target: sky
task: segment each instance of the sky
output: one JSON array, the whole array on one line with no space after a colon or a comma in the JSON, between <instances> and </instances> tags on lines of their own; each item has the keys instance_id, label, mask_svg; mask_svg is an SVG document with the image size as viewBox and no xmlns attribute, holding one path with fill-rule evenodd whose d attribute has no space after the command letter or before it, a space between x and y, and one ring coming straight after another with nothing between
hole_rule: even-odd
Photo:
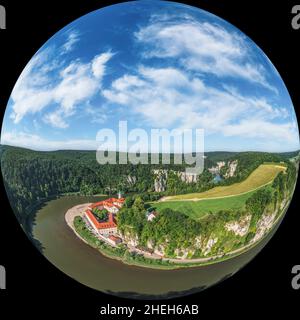
<instances>
[{"instance_id":1,"label":"sky","mask_svg":"<svg viewBox=\"0 0 300 320\"><path fill-rule=\"evenodd\" d=\"M227 150L232 151L248 151L253 150L275 152L299 150L299 133L294 108L287 90L279 74L267 57L244 33L222 19L205 11L185 5L170 2L145 0L129 2L103 8L84 16L70 24L53 36L31 59L21 74L13 90L6 109L1 134L1 143L39 150L75 149L88 150L97 148L96 136L99 129L111 129L118 133L118 121L128 121L128 129L141 128L150 133L151 129L162 128L170 130L204 129L205 151Z\"/></svg>"}]
</instances>

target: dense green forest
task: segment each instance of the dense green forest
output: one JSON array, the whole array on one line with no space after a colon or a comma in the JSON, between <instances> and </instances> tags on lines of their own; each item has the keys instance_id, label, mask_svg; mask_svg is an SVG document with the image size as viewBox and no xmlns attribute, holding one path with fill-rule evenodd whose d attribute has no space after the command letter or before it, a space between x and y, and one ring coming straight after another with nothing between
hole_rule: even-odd
<instances>
[{"instance_id":1,"label":"dense green forest","mask_svg":"<svg viewBox=\"0 0 300 320\"><path fill-rule=\"evenodd\" d=\"M136 193L141 194L144 200L155 200L162 195L155 192L153 187L155 176L152 171L157 168L178 171L183 171L187 165L173 165L171 156L171 165L152 165L136 164L117 165L111 164L99 165L96 159L95 151L58 151L48 152L34 151L17 147L1 146L1 166L4 184L11 204L21 224L26 229L27 218L34 210L35 206L50 198L63 194L77 192L84 195L99 194L115 194L119 189L126 193ZM212 177L207 168L224 159L238 159L239 163L237 171L237 177L222 183L230 183L245 177L256 167L265 161L284 161L289 157L297 155L297 153L291 154L273 154L256 152L248 153L214 152L206 153L205 170L196 183L188 184L179 180L175 174L168 177L166 194L170 194L200 191L213 187Z\"/></svg>"}]
</instances>

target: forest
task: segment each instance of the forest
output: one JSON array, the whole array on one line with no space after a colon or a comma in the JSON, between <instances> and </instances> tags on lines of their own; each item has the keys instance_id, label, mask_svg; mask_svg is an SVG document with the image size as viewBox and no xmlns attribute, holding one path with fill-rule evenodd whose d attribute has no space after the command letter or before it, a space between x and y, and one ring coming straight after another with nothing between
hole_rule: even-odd
<instances>
[{"instance_id":1,"label":"forest","mask_svg":"<svg viewBox=\"0 0 300 320\"><path fill-rule=\"evenodd\" d=\"M183 171L187 165L173 165L171 156L171 164L167 165L160 164L156 165L133 164L119 165L109 164L99 165L96 159L95 151L74 151L70 150L54 151L35 151L22 148L7 146L1 146L0 152L1 160L1 167L4 185L9 199L17 218L26 231L28 218L37 204L43 203L47 200L60 195L74 193L79 193L83 195L104 194L115 194L119 190L126 194L132 193L141 195L144 201L151 200L157 200L162 194L154 192L154 178L153 169L161 168L176 171ZM257 152L245 153L213 152L206 153L205 170L200 176L196 184L188 184L178 180L176 175L171 175L167 182L167 189L166 194L185 193L192 191L202 191L213 187L212 178L207 168L224 159L238 159L239 163L237 177L222 183L231 183L244 178L258 165L266 161L284 161L295 154L273 154Z\"/></svg>"}]
</instances>

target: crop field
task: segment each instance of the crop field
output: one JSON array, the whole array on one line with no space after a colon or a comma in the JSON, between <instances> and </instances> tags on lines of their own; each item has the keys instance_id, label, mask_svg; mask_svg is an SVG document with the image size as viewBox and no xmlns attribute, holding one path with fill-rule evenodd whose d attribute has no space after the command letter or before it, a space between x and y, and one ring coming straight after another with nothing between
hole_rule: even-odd
<instances>
[{"instance_id":1,"label":"crop field","mask_svg":"<svg viewBox=\"0 0 300 320\"><path fill-rule=\"evenodd\" d=\"M257 189L272 182L279 172L283 171L286 169L283 165L277 164L262 164L249 175L244 181L227 186L218 186L211 189L207 191L199 193L194 193L172 196L165 197L164 201L170 202L173 201L188 200L209 199L214 198L216 201L219 197L223 202L225 197L231 197L248 193Z\"/></svg>"},{"instance_id":2,"label":"crop field","mask_svg":"<svg viewBox=\"0 0 300 320\"><path fill-rule=\"evenodd\" d=\"M236 210L241 209L244 207L246 200L256 191L252 191L241 195L236 195L236 196L218 199L205 199L197 201L168 201L152 203L151 205L159 211L165 208L169 208L173 210L177 210L189 216L194 219L200 219L207 214L217 212L221 210L228 210L232 209Z\"/></svg>"}]
</instances>

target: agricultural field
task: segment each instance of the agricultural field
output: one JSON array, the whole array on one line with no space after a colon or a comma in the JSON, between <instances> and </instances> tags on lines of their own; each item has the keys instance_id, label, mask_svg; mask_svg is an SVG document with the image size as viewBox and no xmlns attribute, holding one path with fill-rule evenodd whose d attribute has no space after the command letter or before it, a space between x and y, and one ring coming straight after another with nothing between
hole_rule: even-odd
<instances>
[{"instance_id":1,"label":"agricultural field","mask_svg":"<svg viewBox=\"0 0 300 320\"><path fill-rule=\"evenodd\" d=\"M205 199L216 198L231 197L248 193L257 189L272 182L279 172L286 170L286 167L281 164L262 164L249 175L244 181L227 186L218 186L211 189L207 191L199 193L194 193L172 196L165 197L163 201L191 200ZM224 199L221 200L224 201Z\"/></svg>"},{"instance_id":2,"label":"agricultural field","mask_svg":"<svg viewBox=\"0 0 300 320\"><path fill-rule=\"evenodd\" d=\"M211 212L213 213L222 210L238 210L243 208L247 199L256 191L252 191L247 193L230 197L218 199L205 199L197 201L168 201L152 203L151 205L159 211L165 208L169 208L175 211L179 211L187 215L196 220L203 218L205 216Z\"/></svg>"}]
</instances>

